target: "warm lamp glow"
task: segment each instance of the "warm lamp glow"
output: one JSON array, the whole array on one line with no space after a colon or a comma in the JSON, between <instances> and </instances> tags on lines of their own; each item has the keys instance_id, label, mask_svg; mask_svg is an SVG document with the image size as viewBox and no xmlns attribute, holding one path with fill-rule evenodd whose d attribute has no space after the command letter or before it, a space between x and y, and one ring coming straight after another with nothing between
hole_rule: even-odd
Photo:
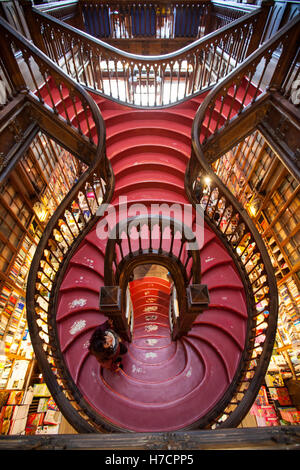
<instances>
[{"instance_id":1,"label":"warm lamp glow","mask_svg":"<svg viewBox=\"0 0 300 470\"><path fill-rule=\"evenodd\" d=\"M39 220L42 222L46 221L46 220L48 217L48 212L47 208L41 203L39 202L34 205L34 209Z\"/></svg>"},{"instance_id":2,"label":"warm lamp glow","mask_svg":"<svg viewBox=\"0 0 300 470\"><path fill-rule=\"evenodd\" d=\"M250 205L249 207L249 211L252 216L256 216L257 210L256 212L256 207L254 205Z\"/></svg>"}]
</instances>

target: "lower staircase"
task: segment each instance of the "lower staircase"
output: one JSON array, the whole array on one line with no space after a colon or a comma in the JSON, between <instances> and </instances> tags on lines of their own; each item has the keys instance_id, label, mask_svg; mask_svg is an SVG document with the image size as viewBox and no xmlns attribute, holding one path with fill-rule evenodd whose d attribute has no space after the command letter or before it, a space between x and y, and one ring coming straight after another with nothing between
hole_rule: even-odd
<instances>
[{"instance_id":1,"label":"lower staircase","mask_svg":"<svg viewBox=\"0 0 300 470\"><path fill-rule=\"evenodd\" d=\"M78 275L74 277L74 266L70 270L61 288L61 296L58 310L57 321L62 351L73 378L84 396L103 418L119 428L139 432L148 432L178 430L195 425L224 395L238 369L244 345L247 325L247 314L243 287L230 261L219 258L213 269L207 269L204 278L208 285L211 296L210 308L198 316L191 331L187 335L176 341L171 341L169 318L170 283L160 278L145 277L129 283L134 315L133 341L127 344L128 352L123 358L123 369L116 373L101 368L93 356L89 355L87 348L89 338L94 328L105 320L98 310L98 292L101 282L95 282L93 269L86 270L83 259L80 270L77 265ZM87 281L78 290L76 282L84 275L85 280L92 279L92 290ZM207 246L203 253L203 260L209 259L207 255L210 250ZM74 280L73 288L67 284L71 276ZM78 255L71 263L79 263ZM212 250L215 243L208 243ZM94 261L98 265L99 256Z\"/></svg>"},{"instance_id":2,"label":"lower staircase","mask_svg":"<svg viewBox=\"0 0 300 470\"><path fill-rule=\"evenodd\" d=\"M124 369L116 373L101 369L94 357L89 354L87 347L93 329L107 318L99 311L99 292L104 283L104 261L106 241L97 238L97 223L94 228L88 233L72 258L60 288L57 311L57 326L61 349L70 373L83 396L102 418L116 429L144 432L176 430L198 426L199 422L218 402L230 388L232 380L239 371L247 330L247 308L244 287L233 260L220 240L208 226L204 226L204 240L201 249L202 282L208 285L210 300L209 309L198 316L190 333L175 342L171 340L169 317L170 287L168 282L158 278L144 278L130 282L134 319L133 338L123 359ZM98 103L105 121L107 132L107 154L111 161L116 183L112 204L118 209L119 197L126 196L128 203L144 203L148 208L151 203L189 204L184 189L184 175L190 152L190 130L194 114L199 104L199 98L165 110L147 111L130 109L101 98Z\"/></svg>"}]
</instances>

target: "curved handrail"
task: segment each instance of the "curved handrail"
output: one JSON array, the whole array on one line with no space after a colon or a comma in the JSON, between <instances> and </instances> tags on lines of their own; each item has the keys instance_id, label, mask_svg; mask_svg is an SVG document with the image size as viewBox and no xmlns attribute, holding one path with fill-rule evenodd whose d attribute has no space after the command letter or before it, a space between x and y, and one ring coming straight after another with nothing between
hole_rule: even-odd
<instances>
[{"instance_id":1,"label":"curved handrail","mask_svg":"<svg viewBox=\"0 0 300 470\"><path fill-rule=\"evenodd\" d=\"M112 236L109 235L105 253L105 271L104 276L106 285L113 285L120 280L121 272L126 262L132 259L137 255L157 255L174 259L183 266L182 275L185 286L192 282L199 285L201 281L201 264L198 243L192 228L177 220L167 216L152 214L147 214L129 218L121 221L111 229ZM179 233L181 242L178 256L174 256L173 252L175 236ZM121 246L126 243L126 250ZM118 245L118 256L116 251ZM192 263L188 262L192 259Z\"/></svg>"},{"instance_id":2,"label":"curved handrail","mask_svg":"<svg viewBox=\"0 0 300 470\"><path fill-rule=\"evenodd\" d=\"M72 255L86 234L94 224L97 210L102 203L107 203L111 199L113 190L110 177L99 161L95 161L85 172L62 202L50 220L43 234L32 261L28 278L29 288L26 295L27 317L31 339L38 361L41 366L45 380L54 399L66 417L78 431L93 432L96 427L103 432L103 421L99 422L94 412L89 410L89 406L83 399L78 389L69 374L61 353L56 330L56 319L55 296L66 268ZM103 146L100 151L104 152Z\"/></svg>"},{"instance_id":3,"label":"curved handrail","mask_svg":"<svg viewBox=\"0 0 300 470\"><path fill-rule=\"evenodd\" d=\"M196 236L191 227L173 218L161 215L147 214L122 220L111 230L106 247L105 254L104 274L105 286L119 285L123 296L122 305L124 305L124 295L127 289L128 282L136 266L143 264L159 264L168 269L178 292L180 314L178 318L172 317L171 328L174 340L184 333L179 329L183 319L187 313L188 305L186 291L188 285L201 283L201 264L199 246Z\"/></svg>"},{"instance_id":4,"label":"curved handrail","mask_svg":"<svg viewBox=\"0 0 300 470\"><path fill-rule=\"evenodd\" d=\"M235 387L234 397L230 396L230 403L226 403L226 395L223 403L218 404L220 412L218 417L207 415L206 419L210 426L231 427L236 427L249 410L264 378L272 352L277 326L278 302L277 284L273 268L265 245L256 227L245 210L215 174L211 167L206 161L202 148L195 150L194 147L190 163L190 168L195 176L187 176L186 184L189 188L189 197L194 206L199 204L204 212L205 220L223 242L234 261L243 281L247 298L248 312L248 321L247 336L241 364L242 368L238 371L231 387Z\"/></svg>"},{"instance_id":5,"label":"curved handrail","mask_svg":"<svg viewBox=\"0 0 300 470\"><path fill-rule=\"evenodd\" d=\"M204 99L195 116L192 129L192 135L194 148L199 152L200 146L209 143L218 132L224 131L231 125L233 121L245 111L247 107L253 104L266 93L270 90L280 90L286 76L284 69L284 65L288 66L294 57L300 35L299 31L300 15L298 15L256 51L251 54L246 60L223 79L212 89ZM272 65L271 60L275 51L280 53L276 68ZM214 121L215 110L218 110L219 118ZM278 76L281 77L281 83L278 82Z\"/></svg>"},{"instance_id":6,"label":"curved handrail","mask_svg":"<svg viewBox=\"0 0 300 470\"><path fill-rule=\"evenodd\" d=\"M21 56L18 60L19 62L23 61L22 73L16 64L16 69L20 77L16 83L15 77L11 77L12 83L12 87L15 93L21 92L26 93L34 100L47 109L50 109L53 113L70 126L83 137L82 124L78 115L78 110L83 109L86 123L90 115L94 121L96 133L95 137L89 132L87 137L90 143L95 145L95 159L99 158L102 149L105 143L105 128L103 119L96 104L87 91L78 83L65 73L41 51L27 40L6 22L4 19L0 18L0 29L2 40L6 41L8 51L12 58L15 50L18 50ZM73 116L68 113L66 102L69 98L71 100ZM61 105L60 110L56 104L54 94L58 94ZM41 88L45 89L49 99L45 105L45 97L42 93ZM4 56L5 65L8 67L8 58ZM51 87L48 85L51 80Z\"/></svg>"},{"instance_id":7,"label":"curved handrail","mask_svg":"<svg viewBox=\"0 0 300 470\"><path fill-rule=\"evenodd\" d=\"M258 45L260 39L259 32L257 27L266 16L266 9L262 8L245 15L229 24L181 49L175 52L159 56L141 56L122 51L113 46L108 44L33 8L32 13L38 34L32 35L50 57L70 74L91 91L110 97L128 105L148 107L159 107L169 105L192 96L212 86L222 77L227 75L228 71L244 60L248 53Z\"/></svg>"},{"instance_id":8,"label":"curved handrail","mask_svg":"<svg viewBox=\"0 0 300 470\"><path fill-rule=\"evenodd\" d=\"M215 174L206 157L206 150L215 135L231 126L237 117L246 112L259 96L265 94L260 87L273 53L281 46L281 53L277 66L284 80L284 67L289 67L297 47L297 38L300 16L292 21L256 52L252 54L238 67L215 87L207 96L197 111L192 130L192 154L186 174L186 187L190 200L195 205L200 203L207 222L227 247L235 261L244 283L248 298L248 332L241 368L233 382L236 388L232 399L226 404L226 395L219 406L219 416L208 416L204 419L215 421L213 426L226 427L235 427L250 409L253 399L257 395L268 366L276 333L278 309L278 298L276 278L266 247L255 225L245 210ZM269 90L281 88L281 82L275 73L270 75L267 84ZM246 101L255 74L261 65L263 65L251 99ZM221 123L220 116L212 129L212 118L215 108L224 119ZM234 107L237 96L240 104ZM238 92L243 89L243 94Z\"/></svg>"},{"instance_id":9,"label":"curved handrail","mask_svg":"<svg viewBox=\"0 0 300 470\"><path fill-rule=\"evenodd\" d=\"M113 189L113 177L110 165L105 152L105 129L103 119L98 108L88 93L55 65L49 58L30 43L0 18L1 41L6 41L6 47L3 51L1 61L10 75L10 83L14 94L22 92L41 107L46 109L74 131L81 144L83 137L91 146L90 164L58 207L44 230L31 264L27 282L26 300L27 320L35 355L42 369L45 380L54 399L64 414L73 424L76 429L83 429L87 432L93 432L96 426L103 431L102 424L84 412L89 407L83 403L79 391L67 377L67 369L58 351L55 318L53 318L52 299L59 278L69 258L93 223L96 212L99 205L110 200ZM89 126L85 130L89 138L85 138L79 119L75 122L80 108L87 119L94 119L96 135L89 135ZM63 105L59 110L48 86L49 80L53 80L52 87L58 94ZM73 120L67 113L65 105L67 98L73 102L75 108ZM23 61L22 68L18 67L14 55L15 50L21 51L19 62ZM24 71L25 65L29 73L25 76ZM42 79L38 85L37 77ZM45 104L47 98L49 104Z\"/></svg>"}]
</instances>

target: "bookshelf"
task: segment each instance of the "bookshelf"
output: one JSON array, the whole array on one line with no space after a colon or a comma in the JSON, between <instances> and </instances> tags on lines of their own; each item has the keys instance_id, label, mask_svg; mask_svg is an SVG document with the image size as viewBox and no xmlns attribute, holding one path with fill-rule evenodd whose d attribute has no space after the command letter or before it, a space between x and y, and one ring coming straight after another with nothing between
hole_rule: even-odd
<instances>
[{"instance_id":1,"label":"bookshelf","mask_svg":"<svg viewBox=\"0 0 300 470\"><path fill-rule=\"evenodd\" d=\"M266 245L274 269L278 287L279 301L279 315L275 349L270 364L270 369L281 373L285 379L292 378L297 380L300 376L300 231L300 201L299 184L283 165L261 133L257 130L214 163L214 170L223 182L245 208L250 216L254 221Z\"/></svg>"},{"instance_id":2,"label":"bookshelf","mask_svg":"<svg viewBox=\"0 0 300 470\"><path fill-rule=\"evenodd\" d=\"M74 157L45 135L39 132L26 152L4 183L0 186L0 341L4 344L5 354L2 358L0 373L0 393L22 390L30 372L34 357L26 320L26 307L25 303L27 279L32 259L47 222L71 187L78 175L78 165Z\"/></svg>"},{"instance_id":3,"label":"bookshelf","mask_svg":"<svg viewBox=\"0 0 300 470\"><path fill-rule=\"evenodd\" d=\"M45 383L34 382L24 390L18 391L0 392L0 435L23 435L46 434L57 434L62 420L62 415L56 405Z\"/></svg>"}]
</instances>

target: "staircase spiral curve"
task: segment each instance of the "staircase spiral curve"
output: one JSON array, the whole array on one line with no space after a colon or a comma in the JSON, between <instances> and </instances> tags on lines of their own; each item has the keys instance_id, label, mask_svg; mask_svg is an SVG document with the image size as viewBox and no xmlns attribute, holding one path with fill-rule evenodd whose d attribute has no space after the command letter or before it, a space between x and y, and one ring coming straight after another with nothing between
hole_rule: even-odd
<instances>
[{"instance_id":1,"label":"staircase spiral curve","mask_svg":"<svg viewBox=\"0 0 300 470\"><path fill-rule=\"evenodd\" d=\"M233 260L215 233L206 224L203 229L203 245L201 249L202 282L208 285L210 297L210 307L198 316L190 332L179 340L172 342L168 315L170 292L169 283L158 278L143 278L130 283L134 316L133 339L124 358L124 369L116 373L101 369L94 357L89 354L87 347L93 329L107 318L99 311L99 292L104 283L104 262L106 242L98 238L96 222L91 231L87 234L72 258L59 289L56 320L61 350L70 373L81 393L96 412L118 429L142 432L175 430L195 426L222 398L229 389L235 375L239 373L247 329L247 303L243 283ZM98 104L106 125L106 150L115 175L115 189L111 204L117 208L120 198L127 196L127 203L143 203L148 207L154 203L161 203L184 205L189 204L184 188L184 176L190 152L190 131L195 111L203 99L204 95L166 110L145 111L128 108L98 97Z\"/></svg>"}]
</instances>

